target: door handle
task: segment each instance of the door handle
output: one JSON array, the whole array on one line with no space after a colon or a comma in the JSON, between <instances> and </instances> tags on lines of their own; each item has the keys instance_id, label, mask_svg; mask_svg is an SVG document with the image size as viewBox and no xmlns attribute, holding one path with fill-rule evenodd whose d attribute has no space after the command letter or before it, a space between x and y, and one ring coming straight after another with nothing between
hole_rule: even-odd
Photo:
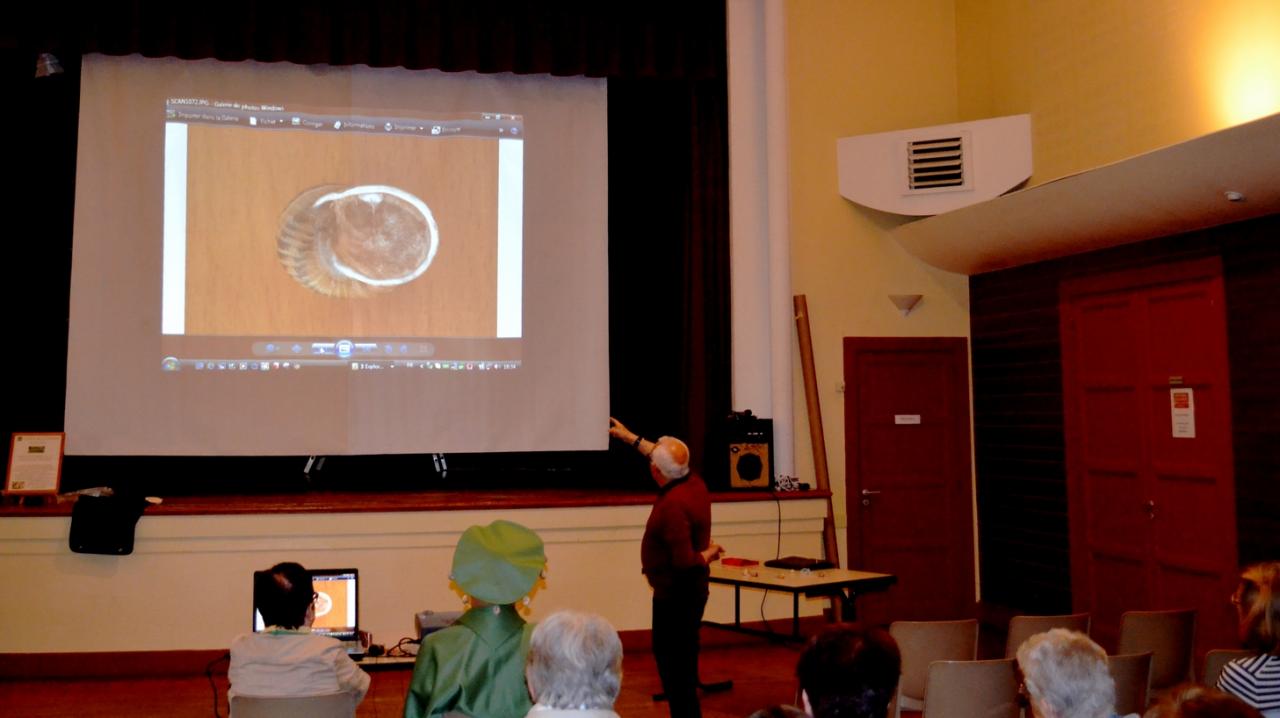
<instances>
[{"instance_id":1,"label":"door handle","mask_svg":"<svg viewBox=\"0 0 1280 718\"><path fill-rule=\"evenodd\" d=\"M1157 514L1156 503L1154 500L1148 500L1145 504L1145 509L1147 514L1150 519L1155 519Z\"/></svg>"},{"instance_id":2,"label":"door handle","mask_svg":"<svg viewBox=\"0 0 1280 718\"><path fill-rule=\"evenodd\" d=\"M862 497L861 504L865 507L871 506L871 501L869 497L880 494L880 490L874 490L862 489L861 492Z\"/></svg>"}]
</instances>

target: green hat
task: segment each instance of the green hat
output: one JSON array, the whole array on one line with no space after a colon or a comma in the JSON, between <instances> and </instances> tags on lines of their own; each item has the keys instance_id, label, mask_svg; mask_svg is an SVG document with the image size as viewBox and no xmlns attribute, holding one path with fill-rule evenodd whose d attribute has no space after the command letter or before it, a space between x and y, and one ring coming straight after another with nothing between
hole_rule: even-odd
<instances>
[{"instance_id":1,"label":"green hat","mask_svg":"<svg viewBox=\"0 0 1280 718\"><path fill-rule=\"evenodd\" d=\"M529 593L539 578L546 563L543 541L535 532L519 524L504 520L497 520L487 526L472 526L463 533L455 550L450 578L466 593L489 604L513 604Z\"/></svg>"}]
</instances>

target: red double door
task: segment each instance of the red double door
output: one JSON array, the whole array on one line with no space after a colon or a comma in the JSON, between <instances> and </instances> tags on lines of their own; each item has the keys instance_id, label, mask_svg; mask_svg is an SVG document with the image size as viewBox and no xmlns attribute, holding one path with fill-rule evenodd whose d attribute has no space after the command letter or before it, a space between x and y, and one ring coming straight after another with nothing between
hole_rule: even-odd
<instances>
[{"instance_id":1,"label":"red double door","mask_svg":"<svg viewBox=\"0 0 1280 718\"><path fill-rule=\"evenodd\" d=\"M1236 530L1225 313L1220 261L1214 258L1063 282L1060 297L1073 600L1076 610L1093 612L1093 635L1107 648L1113 648L1122 611L1193 607L1198 609L1198 641L1201 649L1234 645L1234 616L1226 600L1236 581Z\"/></svg>"}]
</instances>

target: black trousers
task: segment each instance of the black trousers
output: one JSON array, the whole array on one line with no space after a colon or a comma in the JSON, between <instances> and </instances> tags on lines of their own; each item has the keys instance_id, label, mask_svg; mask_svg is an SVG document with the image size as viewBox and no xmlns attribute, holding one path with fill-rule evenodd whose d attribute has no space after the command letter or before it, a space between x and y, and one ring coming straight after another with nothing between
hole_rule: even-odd
<instances>
[{"instance_id":1,"label":"black trousers","mask_svg":"<svg viewBox=\"0 0 1280 718\"><path fill-rule=\"evenodd\" d=\"M708 596L707 584L705 580L677 585L660 597L655 593L652 605L652 635L653 651L659 674L672 718L700 718L698 660L700 644L700 627Z\"/></svg>"}]
</instances>

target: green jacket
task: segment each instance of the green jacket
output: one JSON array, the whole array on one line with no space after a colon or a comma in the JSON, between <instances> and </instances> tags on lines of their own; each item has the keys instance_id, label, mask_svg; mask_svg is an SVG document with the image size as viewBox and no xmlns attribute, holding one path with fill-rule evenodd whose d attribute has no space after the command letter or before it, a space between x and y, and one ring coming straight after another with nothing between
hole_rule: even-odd
<instances>
[{"instance_id":1,"label":"green jacket","mask_svg":"<svg viewBox=\"0 0 1280 718\"><path fill-rule=\"evenodd\" d=\"M469 609L454 625L426 636L419 650L404 709L404 718L422 718L441 715L453 711L477 718L523 718L532 706L524 678L524 669L533 625L526 623L512 605L496 607L486 606Z\"/></svg>"}]
</instances>

